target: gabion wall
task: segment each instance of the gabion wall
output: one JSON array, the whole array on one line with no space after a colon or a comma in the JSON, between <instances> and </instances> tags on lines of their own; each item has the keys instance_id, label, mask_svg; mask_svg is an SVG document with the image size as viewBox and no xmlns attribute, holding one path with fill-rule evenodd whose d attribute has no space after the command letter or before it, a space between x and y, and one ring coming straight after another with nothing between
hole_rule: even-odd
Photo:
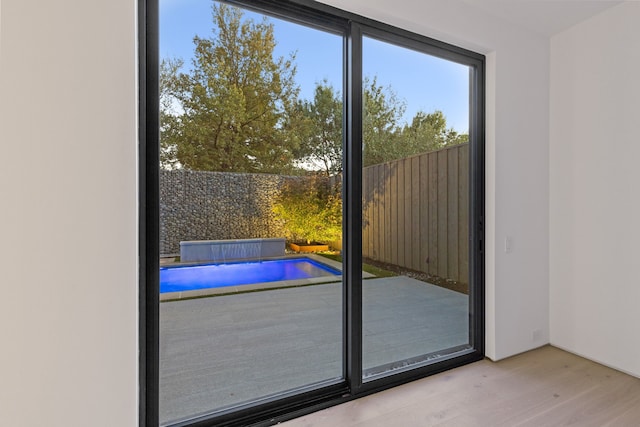
<instances>
[{"instance_id":1,"label":"gabion wall","mask_svg":"<svg viewBox=\"0 0 640 427\"><path fill-rule=\"evenodd\" d=\"M272 210L272 202L285 178L279 175L212 172L178 170L168 171L160 170L160 255L179 254L179 241L284 237L282 226L275 220Z\"/></svg>"}]
</instances>

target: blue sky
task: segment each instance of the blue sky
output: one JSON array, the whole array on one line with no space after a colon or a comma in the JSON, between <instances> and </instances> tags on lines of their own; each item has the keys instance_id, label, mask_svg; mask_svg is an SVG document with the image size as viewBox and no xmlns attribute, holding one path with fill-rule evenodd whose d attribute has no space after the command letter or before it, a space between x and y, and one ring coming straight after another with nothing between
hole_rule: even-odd
<instances>
[{"instance_id":1,"label":"blue sky","mask_svg":"<svg viewBox=\"0 0 640 427\"><path fill-rule=\"evenodd\" d=\"M468 132L468 93L469 69L462 65L365 37L363 48L363 67L365 76L377 76L379 84L392 87L398 96L406 102L405 120L409 121L419 109L428 113L438 109L444 112L448 125L460 132ZM342 93L342 41L340 36L323 32L278 19L270 18L274 25L275 37L278 43L275 50L275 55L288 57L291 52L296 52L297 75L296 80L300 86L302 98L311 99L316 82L326 79ZM212 35L211 0L160 0L160 58L183 58L188 69L191 65L194 36L207 37ZM247 11L244 17L260 20L262 16Z\"/></svg>"}]
</instances>

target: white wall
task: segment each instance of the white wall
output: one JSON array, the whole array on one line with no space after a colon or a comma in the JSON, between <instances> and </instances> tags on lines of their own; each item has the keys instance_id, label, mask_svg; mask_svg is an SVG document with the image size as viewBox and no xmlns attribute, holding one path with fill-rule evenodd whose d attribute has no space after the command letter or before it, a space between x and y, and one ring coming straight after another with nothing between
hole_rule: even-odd
<instances>
[{"instance_id":1,"label":"white wall","mask_svg":"<svg viewBox=\"0 0 640 427\"><path fill-rule=\"evenodd\" d=\"M548 307L549 294L548 281L548 172L549 40L491 16L465 3L453 0L416 2L401 8L396 3L385 0L323 0L328 4L419 33L453 43L487 55L487 190L486 201L487 273L486 277L487 295L487 355L493 359L500 359L548 343L549 326ZM505 254L504 240L511 236L513 251Z\"/></svg>"},{"instance_id":2,"label":"white wall","mask_svg":"<svg viewBox=\"0 0 640 427\"><path fill-rule=\"evenodd\" d=\"M137 237L136 36L136 1L126 0L93 1L79 0L33 1L2 0L1 28L0 119L1 166L0 171L0 289L0 424L8 426L137 426Z\"/></svg>"},{"instance_id":3,"label":"white wall","mask_svg":"<svg viewBox=\"0 0 640 427\"><path fill-rule=\"evenodd\" d=\"M551 342L555 345L640 377L640 262L640 139L638 135L638 121L640 117L640 26L640 2L626 2L551 38L550 219Z\"/></svg>"},{"instance_id":4,"label":"white wall","mask_svg":"<svg viewBox=\"0 0 640 427\"><path fill-rule=\"evenodd\" d=\"M0 235L3 241L0 322L2 345L0 353L0 412L3 424L14 426L133 426L137 424L137 329L136 60L135 1L123 0L92 2L81 0L35 1L1 0L0 140L2 145ZM404 9L384 0L330 0L333 4L424 34L438 37L489 54L487 190L487 354L495 360L546 343L548 338L548 41L453 1L418 2ZM513 252L505 255L501 245L507 235L513 237Z\"/></svg>"}]
</instances>

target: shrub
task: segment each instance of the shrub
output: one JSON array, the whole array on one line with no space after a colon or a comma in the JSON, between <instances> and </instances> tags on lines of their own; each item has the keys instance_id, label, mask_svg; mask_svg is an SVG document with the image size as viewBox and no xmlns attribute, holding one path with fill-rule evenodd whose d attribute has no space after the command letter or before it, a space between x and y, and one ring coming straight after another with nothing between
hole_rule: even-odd
<instances>
[{"instance_id":1,"label":"shrub","mask_svg":"<svg viewBox=\"0 0 640 427\"><path fill-rule=\"evenodd\" d=\"M273 210L277 218L283 222L286 238L293 242L302 243L321 242L325 243L342 239L342 202L339 185L331 185L329 178L319 175L312 175L303 177L292 178L285 182L274 204Z\"/></svg>"}]
</instances>

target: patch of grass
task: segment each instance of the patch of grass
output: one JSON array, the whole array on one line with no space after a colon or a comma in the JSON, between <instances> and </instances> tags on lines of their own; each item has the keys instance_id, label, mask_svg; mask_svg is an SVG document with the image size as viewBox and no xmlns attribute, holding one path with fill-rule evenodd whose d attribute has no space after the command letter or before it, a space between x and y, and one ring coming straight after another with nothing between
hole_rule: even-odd
<instances>
[{"instance_id":1,"label":"patch of grass","mask_svg":"<svg viewBox=\"0 0 640 427\"><path fill-rule=\"evenodd\" d=\"M363 263L362 270L369 273L377 277L375 278L388 277L393 277L399 275L391 271L369 264ZM324 257L338 262L342 262L342 256L337 253L318 253L316 254Z\"/></svg>"},{"instance_id":2,"label":"patch of grass","mask_svg":"<svg viewBox=\"0 0 640 427\"><path fill-rule=\"evenodd\" d=\"M402 267L373 260L365 259L366 262L376 266L376 267L386 269L392 271L398 275L406 276L428 283L464 294L468 294L468 285L464 283L454 281L450 279L432 275L424 272L409 269Z\"/></svg>"}]
</instances>

